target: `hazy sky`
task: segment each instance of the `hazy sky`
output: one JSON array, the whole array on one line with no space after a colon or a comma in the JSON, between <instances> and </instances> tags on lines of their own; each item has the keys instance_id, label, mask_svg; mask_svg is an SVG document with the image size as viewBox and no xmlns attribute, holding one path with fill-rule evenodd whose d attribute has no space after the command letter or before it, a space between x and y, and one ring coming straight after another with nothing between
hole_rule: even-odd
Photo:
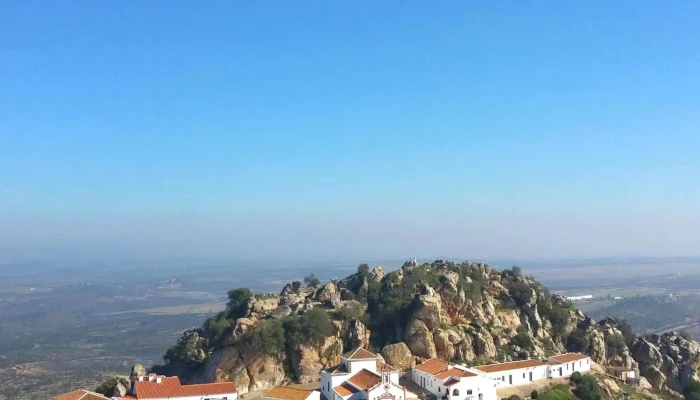
<instances>
[{"instance_id":1,"label":"hazy sky","mask_svg":"<svg viewBox=\"0 0 700 400\"><path fill-rule=\"evenodd\" d=\"M700 8L699 2L579 1L428 2L424 1L70 1L0 1L0 256L39 256L53 252L267 256L303 258L334 257L366 258L450 255L468 257L577 257L611 255L697 255L700 218Z\"/></svg>"}]
</instances>

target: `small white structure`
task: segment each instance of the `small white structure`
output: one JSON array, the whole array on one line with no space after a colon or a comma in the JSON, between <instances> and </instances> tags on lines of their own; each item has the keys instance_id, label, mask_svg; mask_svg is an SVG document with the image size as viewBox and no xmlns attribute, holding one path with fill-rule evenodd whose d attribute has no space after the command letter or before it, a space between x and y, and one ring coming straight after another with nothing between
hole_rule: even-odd
<instances>
[{"instance_id":1,"label":"small white structure","mask_svg":"<svg viewBox=\"0 0 700 400\"><path fill-rule=\"evenodd\" d=\"M550 366L550 378L563 377L568 377L576 371L583 372L591 371L591 360L589 356L578 353L567 353L549 358Z\"/></svg>"},{"instance_id":2,"label":"small white structure","mask_svg":"<svg viewBox=\"0 0 700 400\"><path fill-rule=\"evenodd\" d=\"M588 301L593 299L593 296L591 295L584 295L582 296L570 296L566 297L566 299L572 302Z\"/></svg>"},{"instance_id":3,"label":"small white structure","mask_svg":"<svg viewBox=\"0 0 700 400\"><path fill-rule=\"evenodd\" d=\"M178 377L168 377L151 374L147 376L141 376L134 380L132 387L128 396L113 398L117 400L140 400L144 399L153 400L200 400L204 399L213 400L235 400L238 398L236 386L233 382L225 382L204 384L182 385Z\"/></svg>"},{"instance_id":4,"label":"small white structure","mask_svg":"<svg viewBox=\"0 0 700 400\"><path fill-rule=\"evenodd\" d=\"M407 392L405 388L399 385L399 371L389 365L382 362L378 356L360 347L345 354L341 358L341 363L321 372L321 392L326 400L404 400L417 397L414 393Z\"/></svg>"},{"instance_id":5,"label":"small white structure","mask_svg":"<svg viewBox=\"0 0 700 400\"><path fill-rule=\"evenodd\" d=\"M316 390L308 390L295 388L284 386L277 386L267 391L261 398L263 400L320 400L321 396L320 392Z\"/></svg>"},{"instance_id":6,"label":"small white structure","mask_svg":"<svg viewBox=\"0 0 700 400\"><path fill-rule=\"evenodd\" d=\"M496 400L497 396L495 383L480 375L478 372L462 366L457 365L453 365L443 360L437 359L431 359L413 368L411 372L411 379L420 386L434 394L440 399L469 400Z\"/></svg>"}]
</instances>

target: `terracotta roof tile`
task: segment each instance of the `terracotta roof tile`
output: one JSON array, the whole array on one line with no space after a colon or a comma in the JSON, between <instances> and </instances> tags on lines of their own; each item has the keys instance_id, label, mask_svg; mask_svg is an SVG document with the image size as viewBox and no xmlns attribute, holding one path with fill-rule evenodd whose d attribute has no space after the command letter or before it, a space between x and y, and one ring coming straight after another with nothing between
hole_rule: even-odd
<instances>
[{"instance_id":1,"label":"terracotta roof tile","mask_svg":"<svg viewBox=\"0 0 700 400\"><path fill-rule=\"evenodd\" d=\"M360 390L366 390L375 386L381 382L381 377L378 375L366 369L364 369L359 372L353 376L347 381L353 385Z\"/></svg>"},{"instance_id":2,"label":"terracotta roof tile","mask_svg":"<svg viewBox=\"0 0 700 400\"><path fill-rule=\"evenodd\" d=\"M380 358L375 354L361 347L355 349L348 352L343 355L343 358L350 360L372 359L376 359Z\"/></svg>"},{"instance_id":3,"label":"terracotta roof tile","mask_svg":"<svg viewBox=\"0 0 700 400\"><path fill-rule=\"evenodd\" d=\"M449 368L449 363L443 360L437 359L434 358L426 361L415 367L416 370L432 375L445 371Z\"/></svg>"},{"instance_id":4,"label":"terracotta roof tile","mask_svg":"<svg viewBox=\"0 0 700 400\"><path fill-rule=\"evenodd\" d=\"M578 353L565 353L567 354L562 354L551 358L555 360L562 363L581 360L588 358L589 358L589 356Z\"/></svg>"},{"instance_id":5,"label":"terracotta roof tile","mask_svg":"<svg viewBox=\"0 0 700 400\"><path fill-rule=\"evenodd\" d=\"M379 360L377 360L376 365L378 371L398 371L396 368Z\"/></svg>"},{"instance_id":6,"label":"terracotta roof tile","mask_svg":"<svg viewBox=\"0 0 700 400\"><path fill-rule=\"evenodd\" d=\"M493 364L476 367L476 369L489 373L493 372L497 372L527 368L545 365L548 363L538 360L523 360L521 361L517 361L497 364Z\"/></svg>"},{"instance_id":7,"label":"terracotta roof tile","mask_svg":"<svg viewBox=\"0 0 700 400\"><path fill-rule=\"evenodd\" d=\"M333 388L338 394L344 397L347 396L351 395L360 391L351 385L348 384L344 382L340 385Z\"/></svg>"},{"instance_id":8,"label":"terracotta roof tile","mask_svg":"<svg viewBox=\"0 0 700 400\"><path fill-rule=\"evenodd\" d=\"M264 398L268 398L284 400L304 400L314 391L282 386L277 386L267 391L262 397Z\"/></svg>"},{"instance_id":9,"label":"terracotta roof tile","mask_svg":"<svg viewBox=\"0 0 700 400\"><path fill-rule=\"evenodd\" d=\"M236 385L232 382L227 382L191 385L181 385L178 377L160 377L162 382L144 380L135 382L136 399L148 399L174 397L180 397L236 393Z\"/></svg>"},{"instance_id":10,"label":"terracotta roof tile","mask_svg":"<svg viewBox=\"0 0 700 400\"><path fill-rule=\"evenodd\" d=\"M106 397L97 393L92 392L85 390L76 390L76 391L56 396L54 399L57 400L110 400Z\"/></svg>"},{"instance_id":11,"label":"terracotta roof tile","mask_svg":"<svg viewBox=\"0 0 700 400\"><path fill-rule=\"evenodd\" d=\"M434 375L436 378L441 379L445 379L453 377L464 377L477 376L474 373L460 369L456 368L451 368L447 370Z\"/></svg>"}]
</instances>

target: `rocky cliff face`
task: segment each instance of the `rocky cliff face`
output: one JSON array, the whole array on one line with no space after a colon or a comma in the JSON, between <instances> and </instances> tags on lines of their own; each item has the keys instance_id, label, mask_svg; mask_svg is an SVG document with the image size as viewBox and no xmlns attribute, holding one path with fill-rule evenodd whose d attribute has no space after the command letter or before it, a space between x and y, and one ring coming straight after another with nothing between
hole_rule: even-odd
<instances>
[{"instance_id":1,"label":"rocky cliff face","mask_svg":"<svg viewBox=\"0 0 700 400\"><path fill-rule=\"evenodd\" d=\"M249 297L236 319L221 315L198 330L186 333L176 347L166 355L165 372L175 371L186 382L234 381L242 393L289 382L311 382L317 380L320 370L338 363L342 352L358 346L370 348L384 357L387 362L404 370L426 359L436 357L469 364L527 358L540 358L569 350L587 352L598 364L624 366L638 370L655 387L681 391L687 382L695 378L700 355L700 345L673 334L625 341L623 329L612 319L595 322L532 279L522 276L517 269L497 271L482 263L455 263L439 260L429 264L406 263L399 270L386 273L379 267L372 270L360 268L356 274L317 287L303 288L299 282L286 285L280 294ZM324 333L313 340L307 339L305 328L297 321L311 310L322 310L330 316L332 327L320 330ZM285 328L258 337L280 337L277 342L268 340L252 346L247 341L262 329L272 329L271 321L285 321ZM295 327L303 334L293 334L289 325ZM226 329L211 328L220 325Z\"/></svg>"}]
</instances>

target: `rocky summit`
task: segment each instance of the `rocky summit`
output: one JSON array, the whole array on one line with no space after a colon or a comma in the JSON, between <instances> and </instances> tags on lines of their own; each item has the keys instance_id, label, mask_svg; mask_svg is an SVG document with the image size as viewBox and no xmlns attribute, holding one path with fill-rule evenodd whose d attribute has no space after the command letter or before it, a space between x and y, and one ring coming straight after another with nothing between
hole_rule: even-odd
<instances>
[{"instance_id":1,"label":"rocky summit","mask_svg":"<svg viewBox=\"0 0 700 400\"><path fill-rule=\"evenodd\" d=\"M500 271L481 263L438 261L421 264L412 259L397 270L387 273L380 267L372 269L363 264L351 276L323 284L313 277L287 284L279 294L254 295L244 288L230 291L227 310L206 321L202 327L185 332L178 342L164 356L165 364L153 368L155 372L179 376L187 383L226 381L235 381L240 393L265 389L292 382L306 383L317 380L321 370L338 364L343 351L360 346L374 350L388 363L403 370L434 357L468 365L533 358L541 358L568 351L584 352L603 367L623 367L634 370L643 377L641 384L679 394L692 381L697 379L700 344L673 332L659 336L637 337L626 323L611 318L596 322L530 277L523 276L518 267Z\"/></svg>"}]
</instances>

